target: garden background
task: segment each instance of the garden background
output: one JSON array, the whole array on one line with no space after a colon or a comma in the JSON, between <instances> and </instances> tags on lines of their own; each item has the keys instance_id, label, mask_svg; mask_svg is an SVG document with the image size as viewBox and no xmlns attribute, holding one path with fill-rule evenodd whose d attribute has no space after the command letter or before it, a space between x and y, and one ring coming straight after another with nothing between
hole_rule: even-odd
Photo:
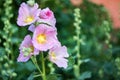
<instances>
[{"instance_id":1,"label":"garden background","mask_svg":"<svg viewBox=\"0 0 120 80\"><path fill-rule=\"evenodd\" d=\"M62 45L66 45L67 46L70 57L67 59L69 60L67 69L59 68L54 64L52 64L48 62L46 62L46 73L50 75L47 76L48 80L120 80L120 32L119 27L120 29L120 22L119 17L120 5L119 7L120 0L87 0L82 0L84 1L78 0L35 0L39 5L41 9L48 7L53 11L57 21L56 25L58 34L58 38ZM17 22L18 11L19 7L22 2L26 2L28 0L0 0L0 80L38 80L42 79L38 76L37 78L35 75L37 73L37 69L36 68L30 60L28 62L24 63L17 62L17 58L19 54L19 48L20 44L24 38L25 34L30 33L28 30L28 27L24 27L24 28L17 25L16 20ZM80 1L80 2L75 3L73 2L76 1ZM41 63L39 62L38 62L40 67ZM36 58L39 60L39 57ZM76 26L76 24L78 25L80 26ZM77 14L78 16L74 15Z\"/></svg>"}]
</instances>

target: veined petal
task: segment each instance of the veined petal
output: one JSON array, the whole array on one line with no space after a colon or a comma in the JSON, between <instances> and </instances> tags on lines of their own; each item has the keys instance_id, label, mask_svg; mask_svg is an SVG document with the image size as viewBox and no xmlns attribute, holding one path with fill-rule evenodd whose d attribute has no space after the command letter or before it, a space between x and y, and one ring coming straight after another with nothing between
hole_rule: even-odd
<instances>
[{"instance_id":1,"label":"veined petal","mask_svg":"<svg viewBox=\"0 0 120 80\"><path fill-rule=\"evenodd\" d=\"M38 9L38 4L37 3L33 5L35 6L32 7L25 3L22 3L19 9L18 17L17 20L17 24L20 26L24 26L29 25L35 22L38 18L40 11L40 9Z\"/></svg>"},{"instance_id":2,"label":"veined petal","mask_svg":"<svg viewBox=\"0 0 120 80\"><path fill-rule=\"evenodd\" d=\"M39 54L39 50L35 48L34 47L32 43L32 40L30 35L29 35L25 36L25 37L21 44L19 50L20 48L20 53L17 60L19 61L17 62L24 62L28 61L31 56L34 55L38 55Z\"/></svg>"},{"instance_id":3,"label":"veined petal","mask_svg":"<svg viewBox=\"0 0 120 80\"><path fill-rule=\"evenodd\" d=\"M31 24L28 29L29 31L34 32L35 28L35 25L33 24Z\"/></svg>"},{"instance_id":4,"label":"veined petal","mask_svg":"<svg viewBox=\"0 0 120 80\"><path fill-rule=\"evenodd\" d=\"M51 48L49 52L49 57L50 61L54 63L59 67L67 68L67 64L68 60L66 58L69 56L67 52L67 48L65 46L61 47L62 46L56 46L52 48Z\"/></svg>"},{"instance_id":5,"label":"veined petal","mask_svg":"<svg viewBox=\"0 0 120 80\"><path fill-rule=\"evenodd\" d=\"M37 26L34 32L33 37L33 41L32 41L35 48L41 51L46 51L51 48L58 43L58 39L57 41L56 36L57 34L56 29L53 28L48 26L49 25L41 24Z\"/></svg>"},{"instance_id":6,"label":"veined petal","mask_svg":"<svg viewBox=\"0 0 120 80\"><path fill-rule=\"evenodd\" d=\"M21 51L17 59L18 62L25 62L29 60L31 56L31 55L25 57L23 53Z\"/></svg>"},{"instance_id":7,"label":"veined petal","mask_svg":"<svg viewBox=\"0 0 120 80\"><path fill-rule=\"evenodd\" d=\"M41 22L51 25L53 27L55 27L56 21L55 16L54 18L54 13L48 8L44 8L46 9L42 9L39 14L39 19L36 21L43 23Z\"/></svg>"}]
</instances>

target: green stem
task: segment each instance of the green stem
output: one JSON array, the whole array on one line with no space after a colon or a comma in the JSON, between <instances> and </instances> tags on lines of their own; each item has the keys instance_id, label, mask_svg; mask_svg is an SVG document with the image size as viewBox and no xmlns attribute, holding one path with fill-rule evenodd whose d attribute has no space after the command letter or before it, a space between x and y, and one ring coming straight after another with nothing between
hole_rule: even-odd
<instances>
[{"instance_id":1,"label":"green stem","mask_svg":"<svg viewBox=\"0 0 120 80\"><path fill-rule=\"evenodd\" d=\"M41 55L42 66L42 70L43 72L42 76L43 80L46 80L46 76L45 67L45 62L43 52L41 52L42 57Z\"/></svg>"},{"instance_id":2,"label":"green stem","mask_svg":"<svg viewBox=\"0 0 120 80\"><path fill-rule=\"evenodd\" d=\"M40 73L40 77L42 73L42 72L39 67L37 63L36 57L34 58L35 57L31 57L31 59L34 64Z\"/></svg>"},{"instance_id":3,"label":"green stem","mask_svg":"<svg viewBox=\"0 0 120 80\"><path fill-rule=\"evenodd\" d=\"M40 76L42 75L34 75L33 77L35 78Z\"/></svg>"}]
</instances>

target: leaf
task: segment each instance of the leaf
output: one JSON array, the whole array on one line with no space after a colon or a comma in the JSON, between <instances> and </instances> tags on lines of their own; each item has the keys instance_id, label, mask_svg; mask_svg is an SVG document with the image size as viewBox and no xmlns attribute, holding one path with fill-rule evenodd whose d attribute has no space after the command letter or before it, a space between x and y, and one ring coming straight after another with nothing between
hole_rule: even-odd
<instances>
[{"instance_id":1,"label":"leaf","mask_svg":"<svg viewBox=\"0 0 120 80\"><path fill-rule=\"evenodd\" d=\"M22 41L18 38L14 37L13 37L12 36L11 41L13 44L17 44L18 43Z\"/></svg>"},{"instance_id":2,"label":"leaf","mask_svg":"<svg viewBox=\"0 0 120 80\"><path fill-rule=\"evenodd\" d=\"M27 80L34 80L34 71L28 78Z\"/></svg>"},{"instance_id":3,"label":"leaf","mask_svg":"<svg viewBox=\"0 0 120 80\"><path fill-rule=\"evenodd\" d=\"M82 62L86 63L90 61L90 59L86 59L82 60Z\"/></svg>"},{"instance_id":4,"label":"leaf","mask_svg":"<svg viewBox=\"0 0 120 80\"><path fill-rule=\"evenodd\" d=\"M69 57L68 60L68 66L73 66L75 62L74 58L73 57Z\"/></svg>"},{"instance_id":5,"label":"leaf","mask_svg":"<svg viewBox=\"0 0 120 80\"><path fill-rule=\"evenodd\" d=\"M85 71L87 72L82 73L80 77L78 78L81 80L85 80L86 78L90 78L91 76L91 72L89 71Z\"/></svg>"},{"instance_id":6,"label":"leaf","mask_svg":"<svg viewBox=\"0 0 120 80\"><path fill-rule=\"evenodd\" d=\"M36 69L36 68L32 62L30 61L28 61L28 62L24 64L24 68L25 67L30 71L32 71Z\"/></svg>"},{"instance_id":7,"label":"leaf","mask_svg":"<svg viewBox=\"0 0 120 80\"><path fill-rule=\"evenodd\" d=\"M29 61L25 63L18 63L17 71L18 70L19 71L24 70L28 71L26 70L31 71L32 71L36 69L36 68L32 62L30 61Z\"/></svg>"},{"instance_id":8,"label":"leaf","mask_svg":"<svg viewBox=\"0 0 120 80\"><path fill-rule=\"evenodd\" d=\"M55 74L50 74L48 75L47 76L47 80L58 80L57 76L59 75Z\"/></svg>"}]
</instances>

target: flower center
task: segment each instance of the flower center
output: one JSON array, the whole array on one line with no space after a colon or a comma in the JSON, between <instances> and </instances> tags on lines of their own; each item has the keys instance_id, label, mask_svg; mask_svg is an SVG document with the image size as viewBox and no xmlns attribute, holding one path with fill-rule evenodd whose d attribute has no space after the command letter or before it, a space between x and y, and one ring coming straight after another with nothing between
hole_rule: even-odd
<instances>
[{"instance_id":1,"label":"flower center","mask_svg":"<svg viewBox=\"0 0 120 80\"><path fill-rule=\"evenodd\" d=\"M51 52L51 58L54 60L56 60L56 56L54 52Z\"/></svg>"},{"instance_id":2,"label":"flower center","mask_svg":"<svg viewBox=\"0 0 120 80\"><path fill-rule=\"evenodd\" d=\"M44 34L39 34L37 37L37 42L40 44L44 44L46 41L46 35Z\"/></svg>"},{"instance_id":3,"label":"flower center","mask_svg":"<svg viewBox=\"0 0 120 80\"><path fill-rule=\"evenodd\" d=\"M27 48L25 47L22 48L22 51L25 57L28 56L29 56L29 54L34 52L34 47L32 46L28 47Z\"/></svg>"},{"instance_id":4,"label":"flower center","mask_svg":"<svg viewBox=\"0 0 120 80\"><path fill-rule=\"evenodd\" d=\"M34 18L32 17L34 16L28 16L25 20L24 22L27 23L32 22Z\"/></svg>"}]
</instances>

